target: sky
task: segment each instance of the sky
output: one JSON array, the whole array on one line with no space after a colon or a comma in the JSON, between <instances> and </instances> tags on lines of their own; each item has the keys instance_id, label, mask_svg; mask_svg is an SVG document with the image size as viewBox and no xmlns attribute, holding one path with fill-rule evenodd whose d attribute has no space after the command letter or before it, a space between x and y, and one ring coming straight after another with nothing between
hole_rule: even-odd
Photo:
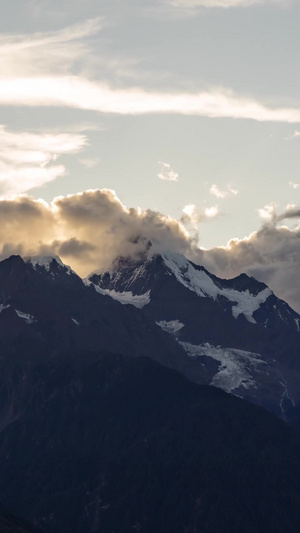
<instances>
[{"instance_id":1,"label":"sky","mask_svg":"<svg viewBox=\"0 0 300 533\"><path fill-rule=\"evenodd\" d=\"M138 255L150 239L156 249L169 249L186 255L222 277L232 277L244 271L267 283L279 295L300 311L299 261L300 257L299 197L300 193L300 65L299 0L121 0L87 0L83 2L48 0L0 0L0 182L1 258L11 254L57 253L82 275L105 268L120 254Z\"/></svg>"}]
</instances>

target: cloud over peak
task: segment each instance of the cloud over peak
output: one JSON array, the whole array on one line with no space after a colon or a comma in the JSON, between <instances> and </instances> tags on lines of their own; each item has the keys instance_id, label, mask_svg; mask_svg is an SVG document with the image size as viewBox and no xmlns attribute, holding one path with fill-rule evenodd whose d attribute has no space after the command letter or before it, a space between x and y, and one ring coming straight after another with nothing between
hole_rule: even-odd
<instances>
[{"instance_id":1,"label":"cloud over peak","mask_svg":"<svg viewBox=\"0 0 300 533\"><path fill-rule=\"evenodd\" d=\"M299 264L300 260L300 228L292 230L286 227L267 224L244 239L233 239L224 247L217 247L207 250L199 249L197 239L199 235L193 235L194 225L218 215L216 207L199 210L192 204L185 207L181 222L156 211L131 208L124 206L113 190L87 190L82 193L56 198L51 204L25 196L0 200L0 238L1 242L0 259L16 253L24 256L41 255L58 255L81 275L88 275L91 271L108 269L117 256L138 257L149 250L148 243L152 243L151 252L170 251L182 253L197 263L202 264L212 272L221 277L233 277L245 272L267 283L276 294L286 300L300 312ZM300 211L295 205L291 205L277 218L290 217L300 217Z\"/></svg>"},{"instance_id":2,"label":"cloud over peak","mask_svg":"<svg viewBox=\"0 0 300 533\"><path fill-rule=\"evenodd\" d=\"M155 211L131 208L124 206L112 190L89 190L82 193L55 198L51 204L25 196L19 196L13 199L0 199L0 238L1 242L0 257L4 257L13 253L18 253L24 256L42 254L46 255L53 254L59 255L82 275L87 275L90 271L108 267L117 256L123 255L136 257L147 248L147 242L152 241L154 251L168 249L186 254L194 245L193 240L179 221Z\"/></svg>"}]
</instances>

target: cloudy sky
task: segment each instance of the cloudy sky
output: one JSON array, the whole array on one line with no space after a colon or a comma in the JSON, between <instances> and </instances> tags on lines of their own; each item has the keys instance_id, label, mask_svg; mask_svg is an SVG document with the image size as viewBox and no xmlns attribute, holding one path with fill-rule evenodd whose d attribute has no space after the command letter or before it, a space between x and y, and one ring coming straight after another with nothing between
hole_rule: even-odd
<instances>
[{"instance_id":1,"label":"cloudy sky","mask_svg":"<svg viewBox=\"0 0 300 533\"><path fill-rule=\"evenodd\" d=\"M117 254L138 252L150 239L159 247L185 253L194 260L203 263L218 275L229 277L245 271L269 283L272 289L300 310L299 262L300 258L300 167L300 61L300 0L128 0L59 0L15 0L1 4L0 35L0 183L1 257L14 253L57 253L83 275L101 268L107 268Z\"/></svg>"}]
</instances>

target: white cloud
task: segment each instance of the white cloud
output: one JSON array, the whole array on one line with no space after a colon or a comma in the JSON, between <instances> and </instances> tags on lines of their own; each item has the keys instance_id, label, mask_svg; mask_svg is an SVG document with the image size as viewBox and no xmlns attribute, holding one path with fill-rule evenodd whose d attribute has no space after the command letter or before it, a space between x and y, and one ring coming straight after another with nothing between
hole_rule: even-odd
<instances>
[{"instance_id":1,"label":"white cloud","mask_svg":"<svg viewBox=\"0 0 300 533\"><path fill-rule=\"evenodd\" d=\"M277 213L276 208L277 210L277 204L273 203L269 203L271 204L267 204L262 208L258 209L259 216L267 223L272 223L276 222L277 218Z\"/></svg>"},{"instance_id":2,"label":"white cloud","mask_svg":"<svg viewBox=\"0 0 300 533\"><path fill-rule=\"evenodd\" d=\"M271 107L248 97L243 97L223 88L204 90L196 92L166 91L152 91L139 87L116 88L95 78L95 64L103 60L96 54L88 46L88 37L99 30L101 23L97 18L77 26L73 26L57 32L28 35L5 35L0 38L0 105L23 106L57 106L125 115L158 114L176 114L223 118L246 119L269 122L269 121L295 123L300 122L300 108ZM117 69L116 64L113 60L110 68Z\"/></svg>"},{"instance_id":3,"label":"white cloud","mask_svg":"<svg viewBox=\"0 0 300 533\"><path fill-rule=\"evenodd\" d=\"M209 190L210 194L211 194L217 197L216 198L220 199L224 199L230 196L237 196L238 194L238 190L233 188L232 187L228 185L226 189L227 190L221 190L218 186L217 184L212 184L212 185Z\"/></svg>"},{"instance_id":4,"label":"white cloud","mask_svg":"<svg viewBox=\"0 0 300 533\"><path fill-rule=\"evenodd\" d=\"M213 206L204 209L205 216L208 218L215 218L219 213L218 206Z\"/></svg>"},{"instance_id":5,"label":"white cloud","mask_svg":"<svg viewBox=\"0 0 300 533\"><path fill-rule=\"evenodd\" d=\"M178 173L175 172L169 163L159 161L158 164L160 167L160 169L157 175L161 180L166 181L178 181L179 177Z\"/></svg>"},{"instance_id":6,"label":"white cloud","mask_svg":"<svg viewBox=\"0 0 300 533\"><path fill-rule=\"evenodd\" d=\"M293 123L300 122L300 108L271 108L253 100L240 97L225 89L217 91L193 93L170 93L152 92L139 88L113 89L109 85L73 76L66 77L28 78L0 79L0 105L49 106L62 106L87 110L94 110L99 112L126 115L157 114L176 114L202 116L214 118L224 118L247 119L267 122L271 121Z\"/></svg>"},{"instance_id":7,"label":"white cloud","mask_svg":"<svg viewBox=\"0 0 300 533\"><path fill-rule=\"evenodd\" d=\"M298 183L290 181L289 184L293 189L298 189L300 187L300 183Z\"/></svg>"},{"instance_id":8,"label":"white cloud","mask_svg":"<svg viewBox=\"0 0 300 533\"><path fill-rule=\"evenodd\" d=\"M219 215L219 210L217 205L209 207L201 208L198 207L194 204L189 204L184 207L182 213L181 221L185 226L195 228L197 227L199 223L209 220L213 219Z\"/></svg>"},{"instance_id":9,"label":"white cloud","mask_svg":"<svg viewBox=\"0 0 300 533\"><path fill-rule=\"evenodd\" d=\"M12 131L8 131L4 125L0 125L0 195L5 195L23 193L35 187L38 187L65 174L66 168L62 165L52 165L59 157L65 154L75 154L82 150L87 144L87 137L82 133L65 132L61 133Z\"/></svg>"}]
</instances>

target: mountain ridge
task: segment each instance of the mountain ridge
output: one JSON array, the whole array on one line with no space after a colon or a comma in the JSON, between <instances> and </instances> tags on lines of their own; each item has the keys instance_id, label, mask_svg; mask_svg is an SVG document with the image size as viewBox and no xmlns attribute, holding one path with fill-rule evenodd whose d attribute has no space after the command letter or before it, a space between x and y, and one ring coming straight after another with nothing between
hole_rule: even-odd
<instances>
[{"instance_id":1,"label":"mountain ridge","mask_svg":"<svg viewBox=\"0 0 300 533\"><path fill-rule=\"evenodd\" d=\"M58 257L25 259L15 255L0 263L0 350L18 353L21 347L37 357L54 355L67 350L81 351L88 349L95 353L99 348L117 353L151 357L162 364L175 369L196 383L213 385L266 408L285 419L300 402L300 335L299 330L300 316L274 294L267 286L244 274L230 280L223 280L209 273L204 267L194 264L178 254L162 254L135 261L121 258L111 271L82 280L70 267L64 265Z\"/></svg>"},{"instance_id":2,"label":"mountain ridge","mask_svg":"<svg viewBox=\"0 0 300 533\"><path fill-rule=\"evenodd\" d=\"M268 408L283 416L299 401L300 337L299 333L300 317L290 306L280 299L264 284L244 274L230 280L224 280L211 274L203 267L196 264L177 254L160 254L136 262L122 258L116 262L111 270L102 274L94 274L88 279L106 293L118 292L120 302L125 291L131 291L134 299L148 293L148 300L143 307L143 313L154 321L175 338L191 357L206 369L208 383L217 384L225 389ZM235 379L231 389L228 377L229 373L239 375L239 379ZM213 360L220 367L217 373L212 367Z\"/></svg>"}]
</instances>

